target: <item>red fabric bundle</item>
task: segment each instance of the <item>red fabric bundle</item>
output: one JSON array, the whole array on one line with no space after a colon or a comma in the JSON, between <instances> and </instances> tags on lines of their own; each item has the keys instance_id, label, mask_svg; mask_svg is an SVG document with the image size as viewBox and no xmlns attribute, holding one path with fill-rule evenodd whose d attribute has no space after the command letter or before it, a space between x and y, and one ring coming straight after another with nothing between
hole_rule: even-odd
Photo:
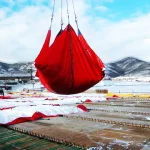
<instances>
[{"instance_id":1,"label":"red fabric bundle","mask_svg":"<svg viewBox=\"0 0 150 150\"><path fill-rule=\"evenodd\" d=\"M100 59L89 46L86 41L82 35L80 31L78 37L74 30L70 24L69 23L65 29L60 31L58 35L56 37L52 45L49 47L51 32L49 30L44 44L40 53L36 59L35 61L35 65L37 69L37 75L44 86L50 91L59 94L73 94L82 92L90 88L103 79L104 75L103 68L104 68L104 64L103 63Z\"/></svg>"}]
</instances>

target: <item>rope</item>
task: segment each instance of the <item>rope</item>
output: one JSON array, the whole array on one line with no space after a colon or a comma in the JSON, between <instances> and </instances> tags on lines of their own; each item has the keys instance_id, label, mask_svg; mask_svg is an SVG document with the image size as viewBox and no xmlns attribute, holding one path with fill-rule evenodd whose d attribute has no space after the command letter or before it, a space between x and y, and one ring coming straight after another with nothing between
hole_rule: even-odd
<instances>
[{"instance_id":1,"label":"rope","mask_svg":"<svg viewBox=\"0 0 150 150\"><path fill-rule=\"evenodd\" d=\"M100 122L101 124L101 122L109 124L114 124L124 126L129 126L133 127L146 128L150 129L150 125L148 124L144 124L134 123L124 122L112 120L108 120L97 118L86 117L82 116L84 117L80 116L76 116L62 115L64 116L62 117L75 119L84 120L96 122Z\"/></svg>"},{"instance_id":2,"label":"rope","mask_svg":"<svg viewBox=\"0 0 150 150\"><path fill-rule=\"evenodd\" d=\"M73 7L75 19L76 25L77 25L77 29L79 29L78 24L77 17L75 9L74 1L72 0Z\"/></svg>"},{"instance_id":3,"label":"rope","mask_svg":"<svg viewBox=\"0 0 150 150\"><path fill-rule=\"evenodd\" d=\"M70 24L69 11L68 4L68 0L66 0L67 6L67 10L68 20L68 24Z\"/></svg>"},{"instance_id":4,"label":"rope","mask_svg":"<svg viewBox=\"0 0 150 150\"><path fill-rule=\"evenodd\" d=\"M95 109L91 108L90 111L98 111L110 113L114 112L115 113L120 113L129 114L142 115L150 115L150 113L143 112L129 111L125 111L111 110L99 109Z\"/></svg>"},{"instance_id":5,"label":"rope","mask_svg":"<svg viewBox=\"0 0 150 150\"><path fill-rule=\"evenodd\" d=\"M72 90L74 86L74 59L73 52L72 48L73 50L72 39L71 33L70 29L71 31L70 26L68 26L69 36L70 49L71 63L71 67L72 81L70 91L68 91L69 93L73 91ZM68 0L66 0L67 6L67 10L68 20L68 24L70 24L69 11L68 4Z\"/></svg>"},{"instance_id":6,"label":"rope","mask_svg":"<svg viewBox=\"0 0 150 150\"><path fill-rule=\"evenodd\" d=\"M83 104L96 105L109 106L117 106L130 107L141 107L150 108L150 106L148 105L140 105L136 104L134 105L120 104L114 104L100 103L90 103L86 102Z\"/></svg>"},{"instance_id":7,"label":"rope","mask_svg":"<svg viewBox=\"0 0 150 150\"><path fill-rule=\"evenodd\" d=\"M68 27L69 33L69 38L70 36L69 40L70 44L70 49L71 63L71 68L72 80L71 87L69 93L72 92L74 85L74 59L73 50L72 37L70 29L70 24Z\"/></svg>"},{"instance_id":8,"label":"rope","mask_svg":"<svg viewBox=\"0 0 150 150\"><path fill-rule=\"evenodd\" d=\"M55 0L54 1L53 8L51 17L51 21L49 29L51 30L53 20L55 8Z\"/></svg>"},{"instance_id":9,"label":"rope","mask_svg":"<svg viewBox=\"0 0 150 150\"><path fill-rule=\"evenodd\" d=\"M62 13L62 9L63 5L62 0L61 1L61 29L62 31L63 24L63 20Z\"/></svg>"}]
</instances>

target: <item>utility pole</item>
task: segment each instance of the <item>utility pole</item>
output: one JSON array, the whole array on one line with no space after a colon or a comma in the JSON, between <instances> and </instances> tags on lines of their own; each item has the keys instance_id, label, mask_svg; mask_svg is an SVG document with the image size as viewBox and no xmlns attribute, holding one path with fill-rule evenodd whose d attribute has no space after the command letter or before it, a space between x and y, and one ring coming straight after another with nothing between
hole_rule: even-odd
<instances>
[{"instance_id":1,"label":"utility pole","mask_svg":"<svg viewBox=\"0 0 150 150\"><path fill-rule=\"evenodd\" d=\"M33 86L33 90L34 90L35 80L33 78L33 74L34 68L32 63L29 69L31 82Z\"/></svg>"},{"instance_id":2,"label":"utility pole","mask_svg":"<svg viewBox=\"0 0 150 150\"><path fill-rule=\"evenodd\" d=\"M33 69L31 64L30 75L32 81L33 79L33 74L32 76L33 70Z\"/></svg>"}]
</instances>

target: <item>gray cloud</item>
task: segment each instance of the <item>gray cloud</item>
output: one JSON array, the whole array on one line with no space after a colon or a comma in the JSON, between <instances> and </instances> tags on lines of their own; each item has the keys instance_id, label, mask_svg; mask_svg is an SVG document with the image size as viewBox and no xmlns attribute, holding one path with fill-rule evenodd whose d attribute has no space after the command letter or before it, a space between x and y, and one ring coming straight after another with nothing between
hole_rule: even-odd
<instances>
[{"instance_id":1,"label":"gray cloud","mask_svg":"<svg viewBox=\"0 0 150 150\"><path fill-rule=\"evenodd\" d=\"M77 15L78 16L79 26L88 43L104 62L108 62L128 56L134 56L139 58L145 60L149 61L148 55L150 46L150 32L149 28L150 24L150 19L149 21L150 14L140 14L140 16L135 16L127 20L122 20L117 22L113 22L106 19L98 17L94 18L86 13L90 14L89 5L85 1L77 0L75 2ZM48 29L50 24L51 12L49 6L35 5L33 6L28 6L24 8L17 12L15 12L10 16L5 15L9 9L1 9L0 14L0 60L4 60L8 62L31 61L35 59L39 52L41 48L45 38ZM60 7L56 8L53 25L52 32L52 38L53 40L60 28ZM76 26L74 20L73 10L70 6L69 12L70 11L71 24L72 24L76 30ZM66 7L63 7L63 12L64 28L67 23ZM12 3L15 1L9 1Z\"/></svg>"}]
</instances>

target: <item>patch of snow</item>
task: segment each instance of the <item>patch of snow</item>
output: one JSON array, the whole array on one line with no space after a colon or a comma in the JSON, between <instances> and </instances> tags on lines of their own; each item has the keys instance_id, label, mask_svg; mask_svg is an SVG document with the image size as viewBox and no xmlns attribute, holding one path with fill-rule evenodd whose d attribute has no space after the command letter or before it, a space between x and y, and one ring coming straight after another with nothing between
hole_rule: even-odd
<instances>
[{"instance_id":1,"label":"patch of snow","mask_svg":"<svg viewBox=\"0 0 150 150\"><path fill-rule=\"evenodd\" d=\"M91 147L86 150L104 150L102 146L98 146L100 147Z\"/></svg>"},{"instance_id":2,"label":"patch of snow","mask_svg":"<svg viewBox=\"0 0 150 150\"><path fill-rule=\"evenodd\" d=\"M150 120L150 117L146 117L145 119Z\"/></svg>"}]
</instances>

